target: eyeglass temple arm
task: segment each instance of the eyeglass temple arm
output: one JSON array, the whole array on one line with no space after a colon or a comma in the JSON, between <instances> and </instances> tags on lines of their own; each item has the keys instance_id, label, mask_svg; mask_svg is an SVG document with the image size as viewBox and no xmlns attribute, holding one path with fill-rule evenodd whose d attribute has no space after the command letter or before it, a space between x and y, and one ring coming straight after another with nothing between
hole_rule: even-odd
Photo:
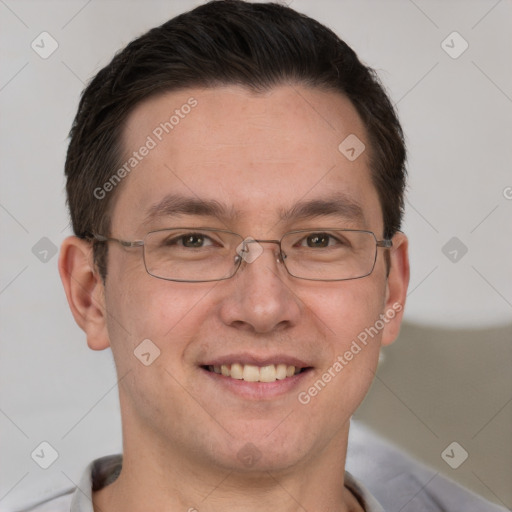
<instances>
[{"instance_id":1,"label":"eyeglass temple arm","mask_svg":"<svg viewBox=\"0 0 512 512\"><path fill-rule=\"evenodd\" d=\"M125 247L139 247L144 245L144 241L140 240L132 241L127 241L115 238L107 237L100 235L96 234L92 236L96 240L100 242L104 242L111 241L116 242Z\"/></svg>"},{"instance_id":2,"label":"eyeglass temple arm","mask_svg":"<svg viewBox=\"0 0 512 512\"><path fill-rule=\"evenodd\" d=\"M376 244L378 248L379 247L390 248L393 246L392 240L388 239L383 239L385 240L378 240Z\"/></svg>"}]
</instances>

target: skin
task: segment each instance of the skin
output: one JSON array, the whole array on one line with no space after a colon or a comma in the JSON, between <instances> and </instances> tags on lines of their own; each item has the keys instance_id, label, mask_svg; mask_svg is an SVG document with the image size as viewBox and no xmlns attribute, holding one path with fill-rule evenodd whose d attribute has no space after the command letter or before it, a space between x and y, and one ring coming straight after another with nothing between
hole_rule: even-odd
<instances>
[{"instance_id":1,"label":"skin","mask_svg":"<svg viewBox=\"0 0 512 512\"><path fill-rule=\"evenodd\" d=\"M123 429L124 465L118 481L93 494L95 511L198 510L202 512L230 509L234 511L279 510L352 511L363 510L343 483L349 421L371 384L381 346L391 343L398 335L403 309L306 405L299 403L296 395L312 386L358 336L396 303L404 306L409 274L406 236L400 232L394 236L389 277L381 247L371 276L343 282L316 282L291 278L278 260L275 244L262 244L264 251L253 263L244 263L232 279L210 283L180 283L156 279L145 271L140 248L127 249L115 243L109 244L108 273L105 286L94 267L89 243L71 236L62 245L59 267L69 303L77 324L85 331L90 349L112 348L118 374ZM258 239L278 239L289 230L331 226L372 230L380 240L383 233L383 220L377 193L371 181L368 164L369 148L352 163L338 151L338 145L351 133L366 142L365 127L351 103L341 94L286 84L259 95L237 86L171 92L142 102L129 116L123 139L127 154L141 146L157 125L193 96L199 103L120 184L113 207L111 236L127 240L140 240L149 229L194 225L226 229ZM279 353L298 358L312 367L294 387L274 396L246 396L230 389L198 365L214 359L241 353L269 357ZM237 214L221 219L201 216L163 217L143 226L146 209L170 193L223 202ZM361 206L365 218L357 220L334 216L281 220L278 212L301 201L328 197L340 192ZM160 357L146 368L132 353L139 343L148 337L161 351ZM257 456L249 467L238 455L244 449Z\"/></svg>"}]
</instances>

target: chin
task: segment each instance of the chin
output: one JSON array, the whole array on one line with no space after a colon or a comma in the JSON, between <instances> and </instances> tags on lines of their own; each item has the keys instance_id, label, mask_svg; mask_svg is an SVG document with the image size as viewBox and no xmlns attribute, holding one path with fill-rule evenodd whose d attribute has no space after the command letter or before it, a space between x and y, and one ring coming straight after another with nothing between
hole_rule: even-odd
<instances>
[{"instance_id":1,"label":"chin","mask_svg":"<svg viewBox=\"0 0 512 512\"><path fill-rule=\"evenodd\" d=\"M277 434L276 426L279 422L274 422L273 427L265 430L258 431L254 429L246 430L244 435L236 439L226 436L224 445L212 454L216 464L220 465L224 470L248 474L252 473L256 475L265 472L278 472L285 471L292 467L296 466L308 458L308 453L313 453L313 444L308 447L305 442L305 435L297 430L293 433L283 430ZM241 428L238 432L244 432Z\"/></svg>"}]
</instances>

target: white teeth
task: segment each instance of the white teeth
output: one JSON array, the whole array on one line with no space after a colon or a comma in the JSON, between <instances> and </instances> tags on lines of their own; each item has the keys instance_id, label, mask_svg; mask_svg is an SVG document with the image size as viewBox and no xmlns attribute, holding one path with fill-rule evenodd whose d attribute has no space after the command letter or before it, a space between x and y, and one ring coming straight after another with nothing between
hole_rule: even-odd
<instances>
[{"instance_id":1,"label":"white teeth","mask_svg":"<svg viewBox=\"0 0 512 512\"><path fill-rule=\"evenodd\" d=\"M244 365L243 370L243 380L250 382L255 382L259 381L259 369L257 366L249 365Z\"/></svg>"},{"instance_id":2,"label":"white teeth","mask_svg":"<svg viewBox=\"0 0 512 512\"><path fill-rule=\"evenodd\" d=\"M283 364L278 364L276 367L276 379L281 380L285 379L287 375L287 365Z\"/></svg>"},{"instance_id":3,"label":"white teeth","mask_svg":"<svg viewBox=\"0 0 512 512\"><path fill-rule=\"evenodd\" d=\"M239 380L243 379L243 366L240 364L236 363L231 365L230 372L230 377Z\"/></svg>"},{"instance_id":4,"label":"white teeth","mask_svg":"<svg viewBox=\"0 0 512 512\"><path fill-rule=\"evenodd\" d=\"M218 374L228 377L249 382L273 382L291 377L301 372L301 368L292 365L280 364L275 365L273 364L261 367L255 365L235 363L231 365L222 365L208 366L209 370Z\"/></svg>"},{"instance_id":5,"label":"white teeth","mask_svg":"<svg viewBox=\"0 0 512 512\"><path fill-rule=\"evenodd\" d=\"M269 365L267 366L261 367L259 370L259 381L262 382L274 382L276 379L276 369L275 365Z\"/></svg>"}]
</instances>

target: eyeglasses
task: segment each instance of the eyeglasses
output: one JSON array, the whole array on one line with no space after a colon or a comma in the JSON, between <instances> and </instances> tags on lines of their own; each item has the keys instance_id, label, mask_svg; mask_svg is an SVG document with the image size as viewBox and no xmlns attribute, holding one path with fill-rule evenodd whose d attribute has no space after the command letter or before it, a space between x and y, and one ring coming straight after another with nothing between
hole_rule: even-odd
<instances>
[{"instance_id":1,"label":"eyeglasses","mask_svg":"<svg viewBox=\"0 0 512 512\"><path fill-rule=\"evenodd\" d=\"M301 279L320 281L339 281L357 279L370 275L375 267L378 247L392 248L392 241L388 239L378 240L373 232L362 230L321 228L317 229L292 231L284 234L280 240L256 240L250 237L245 239L240 235L226 230L181 227L151 231L141 240L127 241L96 234L92 237L99 242L116 242L127 248L143 247L143 257L145 268L149 275L164 280L183 282L204 282L225 280L234 276L243 261L251 264L263 251L262 243L273 243L279 246L279 260L291 276Z\"/></svg>"}]
</instances>

